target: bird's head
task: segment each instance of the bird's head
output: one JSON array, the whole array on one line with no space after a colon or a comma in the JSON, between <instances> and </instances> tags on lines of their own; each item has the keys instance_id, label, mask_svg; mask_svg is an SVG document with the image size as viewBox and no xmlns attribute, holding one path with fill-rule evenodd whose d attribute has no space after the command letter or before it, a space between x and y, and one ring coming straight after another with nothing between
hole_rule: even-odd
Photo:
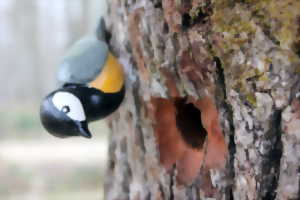
<instances>
[{"instance_id":1,"label":"bird's head","mask_svg":"<svg viewBox=\"0 0 300 200\"><path fill-rule=\"evenodd\" d=\"M63 138L73 136L82 136L87 138L91 138L92 136L88 128L87 123L87 119L85 111L82 103L80 99L70 90L63 89L59 89L46 96L41 105L40 110L40 116L42 124L47 131L54 136Z\"/></svg>"},{"instance_id":2,"label":"bird's head","mask_svg":"<svg viewBox=\"0 0 300 200\"><path fill-rule=\"evenodd\" d=\"M63 138L73 136L82 136L90 139L92 136L88 128L88 122L104 118L114 112L120 106L125 94L125 90L124 86L118 93L105 93L97 89L78 84L68 84L46 96L42 102L40 109L40 117L42 124L47 131L54 136Z\"/></svg>"}]
</instances>

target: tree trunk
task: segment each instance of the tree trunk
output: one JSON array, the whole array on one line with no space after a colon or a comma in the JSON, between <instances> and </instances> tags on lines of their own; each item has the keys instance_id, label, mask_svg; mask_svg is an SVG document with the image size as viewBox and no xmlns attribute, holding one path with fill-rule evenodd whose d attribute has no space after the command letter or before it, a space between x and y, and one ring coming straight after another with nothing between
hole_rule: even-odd
<instances>
[{"instance_id":1,"label":"tree trunk","mask_svg":"<svg viewBox=\"0 0 300 200\"><path fill-rule=\"evenodd\" d=\"M233 200L273 199L284 200L299 199L300 147L300 93L296 94L300 88L299 76L300 70L300 2L292 0L281 1L277 0L245 1L221 0L109 0L108 28L112 35L110 42L113 51L119 58L125 69L127 78L127 91L126 98L118 112L113 115L109 122L112 132L110 140L109 157L105 190L106 199L112 200L173 199L228 199Z\"/></svg>"}]
</instances>

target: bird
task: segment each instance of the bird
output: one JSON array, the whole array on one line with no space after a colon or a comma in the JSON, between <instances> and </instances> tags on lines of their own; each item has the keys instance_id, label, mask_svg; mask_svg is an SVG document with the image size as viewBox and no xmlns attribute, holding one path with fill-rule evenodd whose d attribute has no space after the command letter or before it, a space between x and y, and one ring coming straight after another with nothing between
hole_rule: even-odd
<instances>
[{"instance_id":1,"label":"bird","mask_svg":"<svg viewBox=\"0 0 300 200\"><path fill-rule=\"evenodd\" d=\"M43 126L49 133L56 137L65 138L73 136L82 136L90 139L92 135L88 128L88 123L97 120L103 119L118 109L124 98L125 94L125 80L122 66L114 55L109 50L107 42L107 34L103 18L100 18L95 35L85 37L76 42L66 53L58 69L57 77L61 85L60 87L49 94L42 100L40 107L40 119Z\"/></svg>"}]
</instances>

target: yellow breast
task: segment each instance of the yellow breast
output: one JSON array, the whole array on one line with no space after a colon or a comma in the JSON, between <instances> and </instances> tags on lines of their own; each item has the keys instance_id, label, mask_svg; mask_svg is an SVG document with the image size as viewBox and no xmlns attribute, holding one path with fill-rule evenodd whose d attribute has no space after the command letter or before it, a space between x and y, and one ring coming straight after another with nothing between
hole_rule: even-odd
<instances>
[{"instance_id":1,"label":"yellow breast","mask_svg":"<svg viewBox=\"0 0 300 200\"><path fill-rule=\"evenodd\" d=\"M124 84L124 73L122 67L119 63L117 59L110 53L109 52L108 57L106 63L101 72L96 78L96 79L89 84L90 86L98 89L106 93L115 93L120 91Z\"/></svg>"}]
</instances>

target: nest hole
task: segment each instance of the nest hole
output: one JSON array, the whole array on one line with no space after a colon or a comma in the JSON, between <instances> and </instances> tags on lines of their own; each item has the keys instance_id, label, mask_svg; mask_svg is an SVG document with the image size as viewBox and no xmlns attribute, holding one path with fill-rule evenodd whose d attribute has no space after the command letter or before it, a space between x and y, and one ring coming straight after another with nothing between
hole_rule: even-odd
<instances>
[{"instance_id":1,"label":"nest hole","mask_svg":"<svg viewBox=\"0 0 300 200\"><path fill-rule=\"evenodd\" d=\"M176 114L176 125L181 134L183 139L187 144L193 148L200 149L203 147L205 140L207 136L207 132L205 128L203 126L201 118L201 111L192 103L187 102L186 98L179 98L175 100Z\"/></svg>"},{"instance_id":2,"label":"nest hole","mask_svg":"<svg viewBox=\"0 0 300 200\"><path fill-rule=\"evenodd\" d=\"M183 30L185 30L189 28L192 24L192 19L190 15L188 14L190 13L184 13L182 16L182 23L181 21Z\"/></svg>"}]
</instances>

